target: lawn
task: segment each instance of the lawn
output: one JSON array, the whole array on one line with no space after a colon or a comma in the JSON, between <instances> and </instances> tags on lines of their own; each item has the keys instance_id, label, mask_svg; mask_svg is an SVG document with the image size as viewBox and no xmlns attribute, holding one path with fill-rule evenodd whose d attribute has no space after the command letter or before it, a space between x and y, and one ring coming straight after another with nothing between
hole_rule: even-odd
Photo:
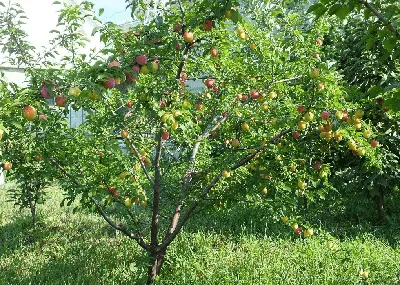
<instances>
[{"instance_id":1,"label":"lawn","mask_svg":"<svg viewBox=\"0 0 400 285\"><path fill-rule=\"evenodd\" d=\"M268 210L261 207L245 205L240 205L230 210L219 210L209 216L199 215L192 220L171 247L161 275L157 284L322 284L400 284L400 230L398 224L392 220L383 226L376 226L366 220L355 224L344 219L329 219L329 213L322 218L314 218L314 223L320 225L313 237L304 239L297 237L289 227L281 222L273 220ZM146 257L138 246L109 227L99 216L85 212L72 213L73 207L58 207L63 195L57 187L49 189L49 200L39 208L39 227L37 231L32 231L29 211L20 211L6 200L6 191L11 185L0 187L0 284L145 284ZM359 273L362 268L369 272L368 279L361 278ZM326 245L329 240L338 249L334 250Z\"/></svg>"}]
</instances>

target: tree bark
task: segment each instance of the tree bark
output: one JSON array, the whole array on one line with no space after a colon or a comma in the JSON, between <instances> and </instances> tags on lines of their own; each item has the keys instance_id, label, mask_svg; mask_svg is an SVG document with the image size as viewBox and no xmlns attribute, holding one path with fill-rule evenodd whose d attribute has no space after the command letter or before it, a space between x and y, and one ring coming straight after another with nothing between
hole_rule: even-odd
<instances>
[{"instance_id":1,"label":"tree bark","mask_svg":"<svg viewBox=\"0 0 400 285\"><path fill-rule=\"evenodd\" d=\"M162 251L158 253L152 253L149 258L148 275L147 284L150 285L154 284L155 281L157 276L160 274L161 268L164 261L165 255L165 251Z\"/></svg>"},{"instance_id":2,"label":"tree bark","mask_svg":"<svg viewBox=\"0 0 400 285\"><path fill-rule=\"evenodd\" d=\"M380 190L378 195L374 196L374 200L376 204L378 213L379 221L383 221L385 218L384 200L384 196L382 191Z\"/></svg>"}]
</instances>

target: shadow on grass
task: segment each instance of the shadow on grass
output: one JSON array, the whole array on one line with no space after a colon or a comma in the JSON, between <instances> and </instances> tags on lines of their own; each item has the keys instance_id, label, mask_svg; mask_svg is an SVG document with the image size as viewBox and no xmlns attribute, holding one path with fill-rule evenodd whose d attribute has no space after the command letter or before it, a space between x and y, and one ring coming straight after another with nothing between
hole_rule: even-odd
<instances>
[{"instance_id":1,"label":"shadow on grass","mask_svg":"<svg viewBox=\"0 0 400 285\"><path fill-rule=\"evenodd\" d=\"M192 232L210 232L229 236L234 239L244 235L254 235L260 237L285 238L297 238L290 226L291 223L297 223L301 226L308 225L312 227L317 233L330 235L340 240L360 238L365 235L371 235L394 248L398 248L400 243L400 213L395 206L400 200L399 196L394 195L387 203L388 208L387 212L391 214L383 224L378 222L376 211L372 202L367 199L352 204L350 200L340 205L336 204L329 204L328 200L320 203L311 204L307 209L300 209L298 213L302 218L296 219L292 216L291 221L285 224L280 220L280 216L273 208L258 204L249 205L245 204L239 204L226 208L218 209L212 208L196 213L192 220L190 220L185 228L185 231Z\"/></svg>"},{"instance_id":2,"label":"shadow on grass","mask_svg":"<svg viewBox=\"0 0 400 285\"><path fill-rule=\"evenodd\" d=\"M68 226L57 229L44 225L34 232L26 230L25 226L29 226L29 219L21 218L1 228L0 233L1 240L0 251L0 284L110 284L108 280L119 280L118 284L144 284L143 276L147 260L146 254L134 242L120 235L111 238L103 233L104 228L95 226L83 225L74 233L68 232Z\"/></svg>"}]
</instances>

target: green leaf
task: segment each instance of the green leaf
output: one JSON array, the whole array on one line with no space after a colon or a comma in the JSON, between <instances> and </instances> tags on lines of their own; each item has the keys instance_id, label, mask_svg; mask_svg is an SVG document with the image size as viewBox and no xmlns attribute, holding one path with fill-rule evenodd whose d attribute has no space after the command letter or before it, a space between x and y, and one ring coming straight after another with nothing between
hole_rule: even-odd
<instances>
[{"instance_id":1,"label":"green leaf","mask_svg":"<svg viewBox=\"0 0 400 285\"><path fill-rule=\"evenodd\" d=\"M98 13L100 17L101 15L102 17L102 15L104 12L104 8L100 8Z\"/></svg>"},{"instance_id":2,"label":"green leaf","mask_svg":"<svg viewBox=\"0 0 400 285\"><path fill-rule=\"evenodd\" d=\"M318 8L324 5L321 5L323 4L318 3L316 4L311 5L307 11L307 13L310 13L314 11Z\"/></svg>"},{"instance_id":3,"label":"green leaf","mask_svg":"<svg viewBox=\"0 0 400 285\"><path fill-rule=\"evenodd\" d=\"M370 95L376 95L381 93L385 90L382 87L377 85L378 86L373 86L368 89L367 94Z\"/></svg>"},{"instance_id":4,"label":"green leaf","mask_svg":"<svg viewBox=\"0 0 400 285\"><path fill-rule=\"evenodd\" d=\"M325 13L328 9L326 6L322 5L321 7L317 8L314 12L315 16L316 14L317 19L324 15Z\"/></svg>"},{"instance_id":5,"label":"green leaf","mask_svg":"<svg viewBox=\"0 0 400 285\"><path fill-rule=\"evenodd\" d=\"M384 48L385 48L390 54L395 47L396 45L396 38L392 37L388 38L386 38L382 43Z\"/></svg>"},{"instance_id":6,"label":"green leaf","mask_svg":"<svg viewBox=\"0 0 400 285\"><path fill-rule=\"evenodd\" d=\"M61 2L59 1L54 1L52 4L54 5L61 4Z\"/></svg>"},{"instance_id":7,"label":"green leaf","mask_svg":"<svg viewBox=\"0 0 400 285\"><path fill-rule=\"evenodd\" d=\"M399 91L395 93L392 98L386 99L383 105L391 109L396 112L399 112L400 110L400 91Z\"/></svg>"},{"instance_id":8,"label":"green leaf","mask_svg":"<svg viewBox=\"0 0 400 285\"><path fill-rule=\"evenodd\" d=\"M329 15L333 15L336 14L337 11L342 8L342 5L340 4L336 4L334 5L329 9L328 13Z\"/></svg>"},{"instance_id":9,"label":"green leaf","mask_svg":"<svg viewBox=\"0 0 400 285\"><path fill-rule=\"evenodd\" d=\"M345 19L350 12L351 10L349 6L344 6L335 12L336 16L343 20Z\"/></svg>"}]
</instances>

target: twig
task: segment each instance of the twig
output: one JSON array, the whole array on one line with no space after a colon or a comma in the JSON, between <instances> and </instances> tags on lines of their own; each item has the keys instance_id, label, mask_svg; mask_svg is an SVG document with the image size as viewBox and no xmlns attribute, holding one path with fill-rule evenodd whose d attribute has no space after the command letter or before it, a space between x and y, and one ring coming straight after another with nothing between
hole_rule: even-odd
<instances>
[{"instance_id":1,"label":"twig","mask_svg":"<svg viewBox=\"0 0 400 285\"><path fill-rule=\"evenodd\" d=\"M127 142L128 140L129 145L133 150L135 154L138 158L140 164L146 176L150 183L154 186L154 180L150 177L149 172L148 172L146 167L143 162L140 158L140 154L137 149L129 138L126 138Z\"/></svg>"},{"instance_id":2,"label":"twig","mask_svg":"<svg viewBox=\"0 0 400 285\"><path fill-rule=\"evenodd\" d=\"M374 14L384 25L385 26L399 39L400 39L400 33L379 11L370 3L366 0L360 0L358 1L362 4Z\"/></svg>"}]
</instances>

